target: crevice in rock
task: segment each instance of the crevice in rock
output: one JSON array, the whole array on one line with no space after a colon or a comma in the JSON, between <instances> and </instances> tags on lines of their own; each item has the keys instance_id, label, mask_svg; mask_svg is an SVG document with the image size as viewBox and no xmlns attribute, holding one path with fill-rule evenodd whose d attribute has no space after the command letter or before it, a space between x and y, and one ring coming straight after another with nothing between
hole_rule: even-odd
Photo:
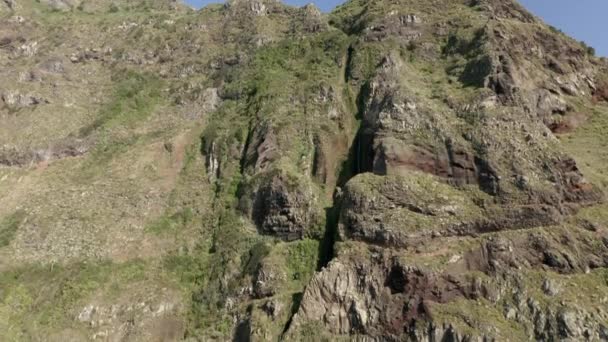
<instances>
[{"instance_id":1,"label":"crevice in rock","mask_svg":"<svg viewBox=\"0 0 608 342\"><path fill-rule=\"evenodd\" d=\"M244 174L247 162L247 154L251 144L253 134L254 134L253 130L253 126L252 122L250 122L248 127L247 136L244 144L240 161L240 172L242 176Z\"/></svg>"},{"instance_id":2,"label":"crevice in rock","mask_svg":"<svg viewBox=\"0 0 608 342\"><path fill-rule=\"evenodd\" d=\"M292 323L294 317L298 310L299 310L302 299L304 294L301 292L292 295L292 304L291 308L290 317L286 324L285 325L281 333L281 337L278 339L281 341L285 340L285 335L288 331Z\"/></svg>"},{"instance_id":3,"label":"crevice in rock","mask_svg":"<svg viewBox=\"0 0 608 342\"><path fill-rule=\"evenodd\" d=\"M337 238L339 220L342 203L342 189L350 179L367 169L362 166L361 158L365 140L362 142L362 128L360 125L350 145L346 160L345 159L340 167L338 176L333 193L332 206L325 209L326 223L324 234L319 247L319 258L317 264L317 270L325 269L334 256L334 248ZM347 100L353 103L346 107L355 109L354 113L351 113L356 121L361 119L363 112L365 103L361 94L367 89L367 85L363 85L356 97L351 97ZM343 86L348 93L352 92L349 83L351 79L349 67L352 62L354 50L351 44L348 49L344 69L344 81ZM284 340L285 334L289 331L294 315L298 312L303 293L294 294L291 314L289 319L285 325L280 340ZM315 163L317 162L315 152ZM316 164L313 170L317 169Z\"/></svg>"},{"instance_id":4,"label":"crevice in rock","mask_svg":"<svg viewBox=\"0 0 608 342\"><path fill-rule=\"evenodd\" d=\"M320 137L316 134L313 139L314 150L313 155L312 176L317 179L321 182L325 184L327 180L327 171L325 168L321 168L322 163L324 158L322 149L321 145L322 143Z\"/></svg>"},{"instance_id":5,"label":"crevice in rock","mask_svg":"<svg viewBox=\"0 0 608 342\"><path fill-rule=\"evenodd\" d=\"M345 65L344 78L344 83L348 83L351 77L352 70L352 66L351 64L353 59L354 49L353 45L352 44L348 47Z\"/></svg>"},{"instance_id":6,"label":"crevice in rock","mask_svg":"<svg viewBox=\"0 0 608 342\"><path fill-rule=\"evenodd\" d=\"M373 158L369 160L373 153L370 146L373 146L373 136L368 134L364 133L365 127L361 123L349 148L347 159L342 164L333 195L333 205L326 209L326 222L325 233L320 248L321 248L318 266L319 270L327 266L334 256L334 247L336 240L342 202L342 189L348 182L351 179L360 173L372 171ZM367 83L361 87L356 97L354 118L360 121L363 116L365 105L364 97L368 87ZM350 65L353 52L351 45L347 54L346 68ZM345 71L345 82L344 87L349 87L349 75Z\"/></svg>"}]
</instances>

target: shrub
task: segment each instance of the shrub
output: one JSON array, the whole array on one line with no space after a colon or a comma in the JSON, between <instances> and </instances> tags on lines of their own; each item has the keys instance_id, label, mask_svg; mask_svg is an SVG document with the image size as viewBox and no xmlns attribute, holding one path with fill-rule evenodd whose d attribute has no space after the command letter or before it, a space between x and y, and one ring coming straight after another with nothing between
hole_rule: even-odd
<instances>
[{"instance_id":1,"label":"shrub","mask_svg":"<svg viewBox=\"0 0 608 342\"><path fill-rule=\"evenodd\" d=\"M595 48L592 48L594 47L588 45L585 41L582 41L580 42L584 49L587 54L587 55L591 56L595 56L596 54Z\"/></svg>"}]
</instances>

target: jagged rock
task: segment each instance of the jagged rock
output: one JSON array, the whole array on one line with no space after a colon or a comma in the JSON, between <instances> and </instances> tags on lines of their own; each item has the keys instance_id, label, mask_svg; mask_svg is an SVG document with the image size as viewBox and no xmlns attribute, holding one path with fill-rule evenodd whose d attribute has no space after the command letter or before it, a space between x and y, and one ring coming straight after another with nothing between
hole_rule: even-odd
<instances>
[{"instance_id":1,"label":"jagged rock","mask_svg":"<svg viewBox=\"0 0 608 342\"><path fill-rule=\"evenodd\" d=\"M28 71L20 73L19 77L19 81L22 82L37 82L41 81L41 77L40 76L37 72L31 71Z\"/></svg>"},{"instance_id":2,"label":"jagged rock","mask_svg":"<svg viewBox=\"0 0 608 342\"><path fill-rule=\"evenodd\" d=\"M301 13L300 18L304 32L311 33L317 33L325 30L329 27L326 22L323 18L321 12L314 4L311 3L306 5L301 8Z\"/></svg>"},{"instance_id":3,"label":"jagged rock","mask_svg":"<svg viewBox=\"0 0 608 342\"><path fill-rule=\"evenodd\" d=\"M309 322L321 322L332 334L341 335L363 334L373 340L384 339L397 340L414 335L425 341L435 336L440 339L460 335L452 326L436 324L427 321L433 314L433 303L441 303L458 298L466 298L481 295L483 286L476 289L472 284L452 276L435 274L412 266L403 265L391 257L390 252L379 249L363 249L349 256L342 256L340 260L334 261L314 278L306 289L299 311L294 317L289 333L293 337L297 336L297 331ZM410 322L415 319L420 320L420 327L411 326Z\"/></svg>"},{"instance_id":4,"label":"jagged rock","mask_svg":"<svg viewBox=\"0 0 608 342\"><path fill-rule=\"evenodd\" d=\"M288 179L289 176L282 174L275 174L268 177L251 192L251 206L244 205L241 209L248 213L259 229L260 233L275 236L288 241L305 238L316 223L317 214L314 210L314 198L310 186L305 183L294 183Z\"/></svg>"},{"instance_id":5,"label":"jagged rock","mask_svg":"<svg viewBox=\"0 0 608 342\"><path fill-rule=\"evenodd\" d=\"M126 338L139 328L133 326L132 320L137 320L141 327L148 324L164 324L163 317L174 311L178 310L180 304L170 299L151 302L146 301L130 304L113 304L109 305L87 304L81 309L76 318L77 321L95 331L91 337L92 339L105 338L110 338L119 340ZM177 326L174 332L172 330L170 335L179 334L181 329Z\"/></svg>"},{"instance_id":6,"label":"jagged rock","mask_svg":"<svg viewBox=\"0 0 608 342\"><path fill-rule=\"evenodd\" d=\"M576 313L569 311L563 311L557 316L558 327L560 334L563 338L576 338L581 337L583 332L583 328L578 318Z\"/></svg>"},{"instance_id":7,"label":"jagged rock","mask_svg":"<svg viewBox=\"0 0 608 342\"><path fill-rule=\"evenodd\" d=\"M57 74L62 74L66 71L65 70L64 64L62 60L58 58L53 58L45 61L40 64L39 67L40 70L45 72Z\"/></svg>"},{"instance_id":8,"label":"jagged rock","mask_svg":"<svg viewBox=\"0 0 608 342\"><path fill-rule=\"evenodd\" d=\"M248 169L250 168L254 173L258 173L267 171L272 163L280 156L277 144L277 138L274 129L268 124L261 124L253 130L242 162L244 168Z\"/></svg>"},{"instance_id":9,"label":"jagged rock","mask_svg":"<svg viewBox=\"0 0 608 342\"><path fill-rule=\"evenodd\" d=\"M206 88L201 97L202 101L202 106L201 111L204 113L210 113L218 108L221 102L217 88Z\"/></svg>"},{"instance_id":10,"label":"jagged rock","mask_svg":"<svg viewBox=\"0 0 608 342\"><path fill-rule=\"evenodd\" d=\"M270 297L276 294L277 290L281 287L282 283L286 281L286 276L280 267L270 262L263 262L256 272L253 284L253 292L256 298L261 298Z\"/></svg>"},{"instance_id":11,"label":"jagged rock","mask_svg":"<svg viewBox=\"0 0 608 342\"><path fill-rule=\"evenodd\" d=\"M32 57L36 55L38 51L39 47L39 45L37 41L34 41L30 42L25 42L17 48L18 57L19 56L28 57Z\"/></svg>"},{"instance_id":12,"label":"jagged rock","mask_svg":"<svg viewBox=\"0 0 608 342\"><path fill-rule=\"evenodd\" d=\"M474 0L470 2L470 6L477 6L489 13L495 18L503 18L514 19L526 23L532 23L536 20L534 16L518 3L513 1L487 0Z\"/></svg>"},{"instance_id":13,"label":"jagged rock","mask_svg":"<svg viewBox=\"0 0 608 342\"><path fill-rule=\"evenodd\" d=\"M283 304L279 301L273 300L269 300L263 304L262 309L265 312L274 320L280 315L283 309Z\"/></svg>"},{"instance_id":14,"label":"jagged rock","mask_svg":"<svg viewBox=\"0 0 608 342\"><path fill-rule=\"evenodd\" d=\"M595 98L599 100L604 100L602 101L608 102L608 82L607 80L603 80L598 83L597 88L593 91L594 97Z\"/></svg>"},{"instance_id":15,"label":"jagged rock","mask_svg":"<svg viewBox=\"0 0 608 342\"><path fill-rule=\"evenodd\" d=\"M13 109L17 109L34 106L41 104L47 104L50 102L47 100L36 96L30 95L25 95L15 91L7 91L2 94L1 98L5 105Z\"/></svg>"},{"instance_id":16,"label":"jagged rock","mask_svg":"<svg viewBox=\"0 0 608 342\"><path fill-rule=\"evenodd\" d=\"M280 0L229 0L225 6L229 9L236 11L240 9L245 9L247 12L257 16L266 16L270 12L269 6L280 3Z\"/></svg>"},{"instance_id":17,"label":"jagged rock","mask_svg":"<svg viewBox=\"0 0 608 342\"><path fill-rule=\"evenodd\" d=\"M558 284L554 281L550 279L545 279L542 286L543 290L547 295L551 296L555 296L559 294L560 290Z\"/></svg>"},{"instance_id":18,"label":"jagged rock","mask_svg":"<svg viewBox=\"0 0 608 342\"><path fill-rule=\"evenodd\" d=\"M55 10L64 11L68 11L78 6L81 2L81 0L42 0L41 2L45 4Z\"/></svg>"},{"instance_id":19,"label":"jagged rock","mask_svg":"<svg viewBox=\"0 0 608 342\"><path fill-rule=\"evenodd\" d=\"M446 236L484 233L509 229L517 229L558 224L562 217L556 209L546 206L536 206L506 207L494 206L480 207L450 185L439 182L439 179L414 172L400 176L382 177L367 175L358 176L347 185L343 199L339 230L339 234L342 240L354 239L380 245L405 247L414 246L437 235Z\"/></svg>"},{"instance_id":20,"label":"jagged rock","mask_svg":"<svg viewBox=\"0 0 608 342\"><path fill-rule=\"evenodd\" d=\"M18 166L20 167L32 164L71 157L76 157L84 154L88 152L90 148L90 141L69 138L58 141L54 146L42 148L21 150L13 146L4 146L0 147L0 165L9 166Z\"/></svg>"},{"instance_id":21,"label":"jagged rock","mask_svg":"<svg viewBox=\"0 0 608 342\"><path fill-rule=\"evenodd\" d=\"M398 37L407 42L418 40L422 36L422 32L420 26L423 22L419 16L415 14L411 14L401 15L393 14L373 23L366 28L365 41L383 41L391 37Z\"/></svg>"},{"instance_id":22,"label":"jagged rock","mask_svg":"<svg viewBox=\"0 0 608 342\"><path fill-rule=\"evenodd\" d=\"M175 0L94 1L44 0L43 4L74 14L50 13L23 1L0 29L0 52L5 80L16 87L1 98L0 127L7 136L0 149L0 255L0 271L9 270L0 312L11 312L11 324L0 330L0 340L178 340L186 335L192 340L286 340L437 341L606 340L608 243L604 221L604 158L590 155L603 144L607 63L589 55L581 44L547 27L513 0L435 1L349 1L328 15L312 5L296 8L274 0L235 0L182 16ZM75 288L80 306L52 312L50 324L45 309L60 306ZM186 308L163 298L164 286L185 294ZM53 98L52 105L33 109L40 100L31 93ZM57 28L55 20L66 15L79 19ZM26 208L24 223L5 215ZM90 272L89 265L99 265L102 272ZM85 280L96 286L79 286Z\"/></svg>"},{"instance_id":23,"label":"jagged rock","mask_svg":"<svg viewBox=\"0 0 608 342\"><path fill-rule=\"evenodd\" d=\"M537 112L539 116L545 123L549 123L551 121L551 117L556 114L563 115L568 111L568 107L566 102L559 96L550 92L549 90L542 89L537 96L537 100L535 101L537 104Z\"/></svg>"},{"instance_id":24,"label":"jagged rock","mask_svg":"<svg viewBox=\"0 0 608 342\"><path fill-rule=\"evenodd\" d=\"M210 182L214 182L220 175L220 163L219 158L217 155L217 146L215 142L212 142L207 150L205 154L206 155L206 159L207 175Z\"/></svg>"},{"instance_id":25,"label":"jagged rock","mask_svg":"<svg viewBox=\"0 0 608 342\"><path fill-rule=\"evenodd\" d=\"M3 0L0 4L1 4L0 9L5 9L9 11L14 11L17 5L17 4L16 0Z\"/></svg>"}]
</instances>

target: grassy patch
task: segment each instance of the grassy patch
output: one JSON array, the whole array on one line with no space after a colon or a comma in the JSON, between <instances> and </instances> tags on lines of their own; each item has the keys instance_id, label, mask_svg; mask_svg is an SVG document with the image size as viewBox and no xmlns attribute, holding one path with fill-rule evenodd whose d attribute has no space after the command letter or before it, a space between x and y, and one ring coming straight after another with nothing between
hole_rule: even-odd
<instances>
[{"instance_id":1,"label":"grassy patch","mask_svg":"<svg viewBox=\"0 0 608 342\"><path fill-rule=\"evenodd\" d=\"M589 120L574 132L560 137L562 145L567 153L574 156L585 177L589 180L605 189L608 189L608 174L606 166L608 166L608 107L604 105L598 105L591 108L582 108L589 116Z\"/></svg>"},{"instance_id":2,"label":"grassy patch","mask_svg":"<svg viewBox=\"0 0 608 342\"><path fill-rule=\"evenodd\" d=\"M181 285L191 291L200 277L203 270L202 265L204 264L204 260L203 260L195 254L183 253L174 252L165 257L163 261L163 267L175 276Z\"/></svg>"},{"instance_id":3,"label":"grassy patch","mask_svg":"<svg viewBox=\"0 0 608 342\"><path fill-rule=\"evenodd\" d=\"M484 300L473 301L461 299L455 301L443 304L432 304L431 311L435 324L449 323L453 325L459 333L463 334L470 337L491 336L496 337L497 340L505 340L509 339L521 341L528 340L524 330L518 322L506 320L503 315L496 306L491 303Z\"/></svg>"},{"instance_id":4,"label":"grassy patch","mask_svg":"<svg viewBox=\"0 0 608 342\"><path fill-rule=\"evenodd\" d=\"M0 248L3 247L8 246L13 239L15 235L21 224L25 221L26 217L26 212L23 210L18 210L1 221L0 222Z\"/></svg>"},{"instance_id":5,"label":"grassy patch","mask_svg":"<svg viewBox=\"0 0 608 342\"><path fill-rule=\"evenodd\" d=\"M80 133L82 136L86 136L95 131L101 129L107 129L118 126L125 126L130 127L137 122L147 118L161 101L161 90L163 83L156 75L149 73L140 73L128 70L123 70L115 73L112 80L115 84L115 89L110 101L103 106L97 119L91 124L83 128Z\"/></svg>"},{"instance_id":6,"label":"grassy patch","mask_svg":"<svg viewBox=\"0 0 608 342\"><path fill-rule=\"evenodd\" d=\"M315 240L302 240L289 245L287 249L287 266L289 273L291 279L296 282L304 282L304 285L313 276L317 265L319 250L319 241Z\"/></svg>"},{"instance_id":7,"label":"grassy patch","mask_svg":"<svg viewBox=\"0 0 608 342\"><path fill-rule=\"evenodd\" d=\"M150 273L147 264L142 261L136 260L122 264L116 264L109 262L87 263L77 263L66 266L54 265L31 265L8 271L0 274L0 315L0 319L8 324L8 329L0 333L0 339L33 340L38 340L37 336L49 331L71 327L75 329L74 315L87 298L96 293L103 293L105 297L112 298L121 295L125 287L129 284L150 280Z\"/></svg>"},{"instance_id":8,"label":"grassy patch","mask_svg":"<svg viewBox=\"0 0 608 342\"><path fill-rule=\"evenodd\" d=\"M177 231L181 228L186 227L194 218L194 214L192 208L184 208L172 214L168 215L164 215L160 218L147 226L146 230L151 233L158 234Z\"/></svg>"},{"instance_id":9,"label":"grassy patch","mask_svg":"<svg viewBox=\"0 0 608 342\"><path fill-rule=\"evenodd\" d=\"M128 137L120 138L114 138L104 135L86 158L81 165L80 170L77 174L75 180L86 183L91 181L91 179L107 174L110 170L109 165L111 161L118 156L129 151L130 149L134 148L141 138L139 135L132 135Z\"/></svg>"}]
</instances>

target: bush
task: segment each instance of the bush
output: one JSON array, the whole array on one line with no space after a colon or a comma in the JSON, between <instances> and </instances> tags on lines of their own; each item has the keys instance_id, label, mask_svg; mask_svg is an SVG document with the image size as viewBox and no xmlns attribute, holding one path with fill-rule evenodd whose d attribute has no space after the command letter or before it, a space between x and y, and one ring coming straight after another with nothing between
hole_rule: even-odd
<instances>
[{"instance_id":1,"label":"bush","mask_svg":"<svg viewBox=\"0 0 608 342\"><path fill-rule=\"evenodd\" d=\"M580 42L584 49L587 54L587 55L591 56L595 56L596 55L596 51L593 47L588 45L585 41L582 41Z\"/></svg>"}]
</instances>

